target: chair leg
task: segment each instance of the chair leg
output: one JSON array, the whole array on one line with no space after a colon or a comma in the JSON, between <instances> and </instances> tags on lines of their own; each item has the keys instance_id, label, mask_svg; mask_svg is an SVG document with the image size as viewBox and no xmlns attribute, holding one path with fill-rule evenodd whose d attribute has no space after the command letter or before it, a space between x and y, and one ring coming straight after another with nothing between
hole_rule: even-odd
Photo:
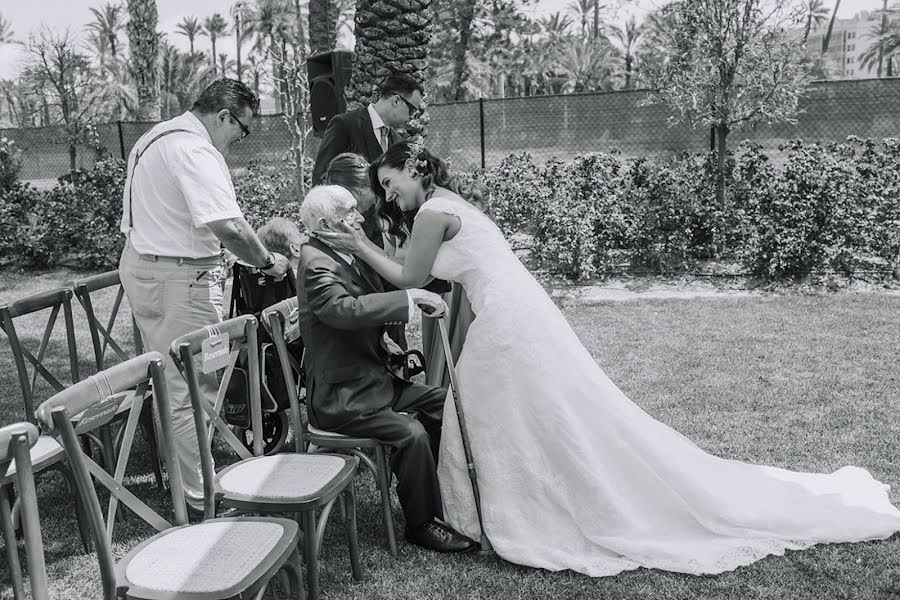
<instances>
[{"instance_id":1,"label":"chair leg","mask_svg":"<svg viewBox=\"0 0 900 600\"><path fill-rule=\"evenodd\" d=\"M152 467L158 490L162 492L167 490L163 479L161 457L159 451L152 410L152 402L146 402L141 412L139 423L145 440L148 444L150 448Z\"/></svg>"},{"instance_id":2,"label":"chair leg","mask_svg":"<svg viewBox=\"0 0 900 600\"><path fill-rule=\"evenodd\" d=\"M355 494L354 483L351 481L342 497L346 496L346 513L345 524L347 533L352 575L355 580L359 581L363 581L363 571L360 559L356 521Z\"/></svg>"},{"instance_id":3,"label":"chair leg","mask_svg":"<svg viewBox=\"0 0 900 600\"><path fill-rule=\"evenodd\" d=\"M58 464L58 469L65 479L67 487L76 504L76 519L83 547L86 554L91 554L93 546L88 528L88 516L80 498L73 476L67 464Z\"/></svg>"},{"instance_id":4,"label":"chair leg","mask_svg":"<svg viewBox=\"0 0 900 600\"><path fill-rule=\"evenodd\" d=\"M310 600L319 600L318 564L319 544L317 543L316 524L316 516L314 510L309 510L304 513L303 518L304 523L303 528L307 576L308 596Z\"/></svg>"},{"instance_id":5,"label":"chair leg","mask_svg":"<svg viewBox=\"0 0 900 600\"><path fill-rule=\"evenodd\" d=\"M0 487L0 531L6 550L14 598L24 598L24 583L19 559L10 499L11 485Z\"/></svg>"},{"instance_id":6,"label":"chair leg","mask_svg":"<svg viewBox=\"0 0 900 600\"><path fill-rule=\"evenodd\" d=\"M300 558L296 548L284 565L282 571L286 576L290 585L291 596L297 600L305 600L305 592L302 580Z\"/></svg>"},{"instance_id":7,"label":"chair leg","mask_svg":"<svg viewBox=\"0 0 900 600\"><path fill-rule=\"evenodd\" d=\"M384 524L388 541L388 545L391 556L397 557L398 555L391 505L390 490L390 471L384 446L379 446L375 449L376 459L375 463L376 469L375 477L377 485L381 494L383 515Z\"/></svg>"}]
</instances>

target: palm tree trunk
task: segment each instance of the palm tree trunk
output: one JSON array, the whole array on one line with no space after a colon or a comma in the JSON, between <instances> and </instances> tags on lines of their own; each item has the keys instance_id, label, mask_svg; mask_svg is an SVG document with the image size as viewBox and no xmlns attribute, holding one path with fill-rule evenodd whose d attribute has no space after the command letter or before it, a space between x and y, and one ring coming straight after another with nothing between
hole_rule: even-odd
<instances>
[{"instance_id":1,"label":"palm tree trunk","mask_svg":"<svg viewBox=\"0 0 900 600\"><path fill-rule=\"evenodd\" d=\"M236 45L236 61L237 77L238 81L242 81L241 43L241 19L239 14L235 14L235 23Z\"/></svg>"},{"instance_id":2,"label":"palm tree trunk","mask_svg":"<svg viewBox=\"0 0 900 600\"><path fill-rule=\"evenodd\" d=\"M887 7L888 3L887 0L883 0L882 18L881 21L879 38L877 77L881 79L884 59L884 37L887 31L888 20L887 15Z\"/></svg>"},{"instance_id":3,"label":"palm tree trunk","mask_svg":"<svg viewBox=\"0 0 900 600\"><path fill-rule=\"evenodd\" d=\"M833 29L836 18L837 13L841 4L841 0L836 0L836 2L829 24L826 34L823 40L822 54L825 54L828 50Z\"/></svg>"},{"instance_id":4,"label":"palm tree trunk","mask_svg":"<svg viewBox=\"0 0 900 600\"><path fill-rule=\"evenodd\" d=\"M596 40L599 38L599 9L600 7L599 0L594 0L593 25L593 39Z\"/></svg>"},{"instance_id":5,"label":"palm tree trunk","mask_svg":"<svg viewBox=\"0 0 900 600\"><path fill-rule=\"evenodd\" d=\"M211 57L211 61L213 69L213 76L215 77L217 76L216 49L216 42L215 38L211 38L212 53Z\"/></svg>"},{"instance_id":6,"label":"palm tree trunk","mask_svg":"<svg viewBox=\"0 0 900 600\"><path fill-rule=\"evenodd\" d=\"M329 51L334 48L336 40L337 11L333 0L309 0L309 32L310 50L313 55Z\"/></svg>"},{"instance_id":7,"label":"palm tree trunk","mask_svg":"<svg viewBox=\"0 0 900 600\"><path fill-rule=\"evenodd\" d=\"M474 17L475 5L475 0L461 0L461 5L459 8L459 14L457 30L459 31L459 39L454 48L454 68L453 79L451 83L450 92L455 101L460 101L464 99L464 90L463 85L465 77L466 57L469 41L471 37L471 28Z\"/></svg>"}]
</instances>

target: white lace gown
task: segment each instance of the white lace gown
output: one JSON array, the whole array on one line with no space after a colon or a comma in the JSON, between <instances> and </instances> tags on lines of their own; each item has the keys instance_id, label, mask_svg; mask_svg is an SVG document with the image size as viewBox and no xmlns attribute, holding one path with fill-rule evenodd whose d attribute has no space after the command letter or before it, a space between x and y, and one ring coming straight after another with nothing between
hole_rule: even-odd
<instances>
[{"instance_id":1,"label":"white lace gown","mask_svg":"<svg viewBox=\"0 0 900 600\"><path fill-rule=\"evenodd\" d=\"M693 574L710 574L731 570L770 555L819 543L885 539L900 529L900 512L888 501L888 486L876 481L865 469L847 466L831 474L802 473L720 458L707 453L676 431L652 418L623 394L595 362L548 295L514 255L496 225L474 207L457 198L439 196L426 201L419 211L438 211L457 216L462 224L458 234L439 248L432 272L437 277L458 282L466 289L476 315L457 365L457 370L482 501L486 534L498 555L511 562L551 570L571 569L591 576L611 576L624 570L646 567ZM438 470L447 523L478 541L479 529L452 396L447 397Z\"/></svg>"}]
</instances>

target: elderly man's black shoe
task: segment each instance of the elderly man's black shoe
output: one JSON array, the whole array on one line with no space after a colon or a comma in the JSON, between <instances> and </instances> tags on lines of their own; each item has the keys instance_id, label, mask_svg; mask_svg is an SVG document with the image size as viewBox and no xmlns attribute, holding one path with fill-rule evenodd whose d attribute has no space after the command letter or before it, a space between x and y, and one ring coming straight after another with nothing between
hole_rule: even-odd
<instances>
[{"instance_id":1,"label":"elderly man's black shoe","mask_svg":"<svg viewBox=\"0 0 900 600\"><path fill-rule=\"evenodd\" d=\"M453 530L449 527L434 520L414 529L407 529L406 536L410 542L423 547L440 552L451 553L464 553L471 552L477 549L477 545L475 541Z\"/></svg>"}]
</instances>

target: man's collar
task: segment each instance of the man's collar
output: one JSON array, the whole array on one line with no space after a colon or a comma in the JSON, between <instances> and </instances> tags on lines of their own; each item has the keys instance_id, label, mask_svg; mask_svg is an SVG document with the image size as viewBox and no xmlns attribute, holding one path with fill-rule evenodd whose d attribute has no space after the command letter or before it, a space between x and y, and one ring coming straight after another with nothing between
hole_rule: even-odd
<instances>
[{"instance_id":1,"label":"man's collar","mask_svg":"<svg viewBox=\"0 0 900 600\"><path fill-rule=\"evenodd\" d=\"M183 124L186 128L194 130L206 140L210 143L212 143L211 137L206 127L200 119L189 110L182 114L180 118L185 120Z\"/></svg>"},{"instance_id":2,"label":"man's collar","mask_svg":"<svg viewBox=\"0 0 900 600\"><path fill-rule=\"evenodd\" d=\"M375 103L373 102L367 105L367 109L371 119L374 129L386 126L382 118L377 111L375 107Z\"/></svg>"},{"instance_id":3,"label":"man's collar","mask_svg":"<svg viewBox=\"0 0 900 600\"><path fill-rule=\"evenodd\" d=\"M310 235L309 240L311 242L315 242L315 245L319 246L324 249L334 254L338 257L344 261L351 266L355 259L352 255L348 254L338 251L331 247L320 239L314 235Z\"/></svg>"}]
</instances>

